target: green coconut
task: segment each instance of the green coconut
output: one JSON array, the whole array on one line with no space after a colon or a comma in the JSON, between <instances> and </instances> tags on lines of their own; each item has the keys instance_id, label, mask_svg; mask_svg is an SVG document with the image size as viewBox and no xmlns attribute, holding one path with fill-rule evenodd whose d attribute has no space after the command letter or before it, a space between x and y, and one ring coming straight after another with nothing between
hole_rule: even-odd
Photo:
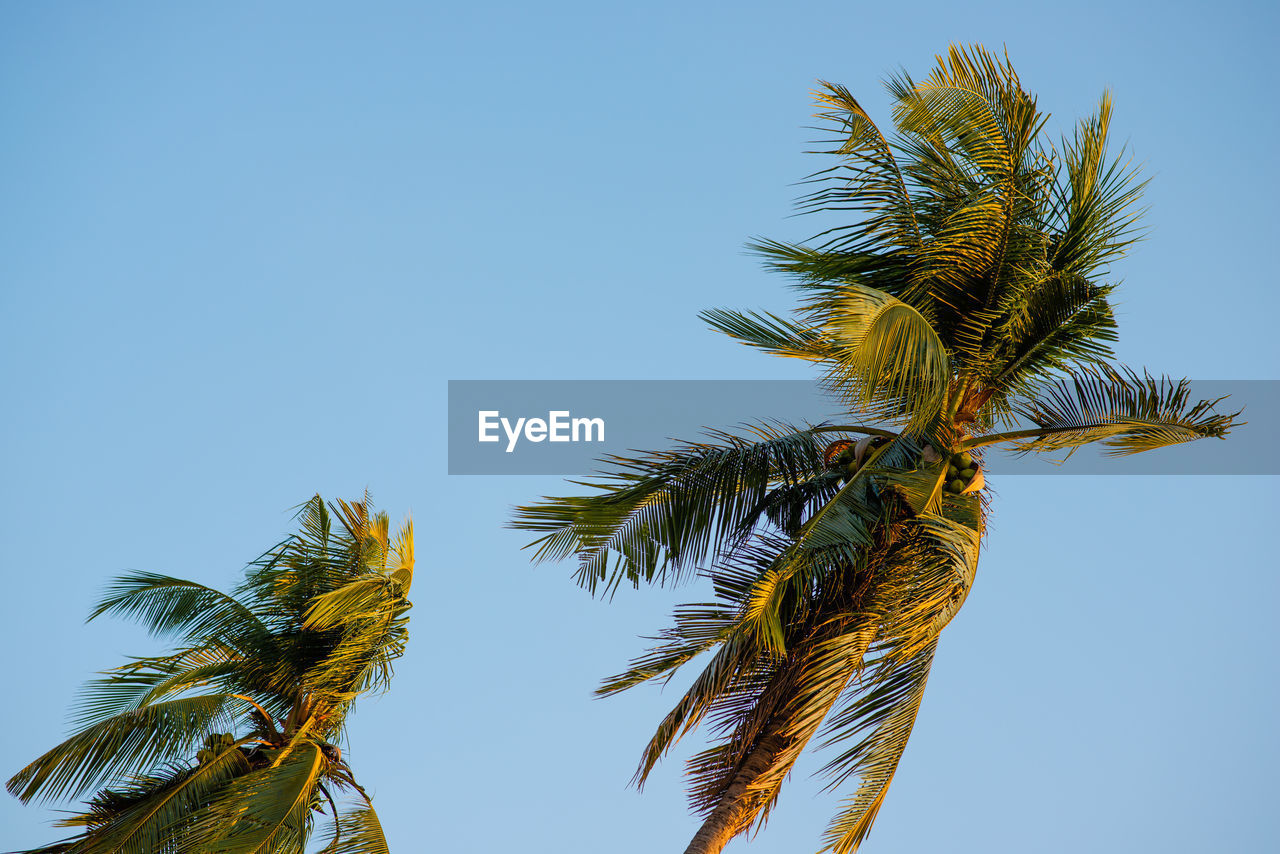
<instances>
[{"instance_id":1,"label":"green coconut","mask_svg":"<svg viewBox=\"0 0 1280 854\"><path fill-rule=\"evenodd\" d=\"M948 465L947 470L947 479L953 479L959 476L959 469L954 465Z\"/></svg>"},{"instance_id":2,"label":"green coconut","mask_svg":"<svg viewBox=\"0 0 1280 854\"><path fill-rule=\"evenodd\" d=\"M967 482L973 478L976 472L976 470L972 467L963 469L959 473L959 478Z\"/></svg>"},{"instance_id":3,"label":"green coconut","mask_svg":"<svg viewBox=\"0 0 1280 854\"><path fill-rule=\"evenodd\" d=\"M963 491L965 484L961 479L955 479L950 482L947 487L950 492L954 494L959 494Z\"/></svg>"},{"instance_id":4,"label":"green coconut","mask_svg":"<svg viewBox=\"0 0 1280 854\"><path fill-rule=\"evenodd\" d=\"M971 454L967 452L962 452L956 456L955 461L956 466L962 470L974 467L973 466L973 458Z\"/></svg>"}]
</instances>

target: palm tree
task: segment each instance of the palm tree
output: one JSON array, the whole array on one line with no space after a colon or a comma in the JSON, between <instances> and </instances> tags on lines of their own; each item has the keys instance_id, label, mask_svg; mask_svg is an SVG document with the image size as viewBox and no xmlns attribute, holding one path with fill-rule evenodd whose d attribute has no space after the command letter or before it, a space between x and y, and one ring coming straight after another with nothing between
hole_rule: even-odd
<instances>
[{"instance_id":1,"label":"palm tree","mask_svg":"<svg viewBox=\"0 0 1280 854\"><path fill-rule=\"evenodd\" d=\"M8 781L8 790L22 800L78 797L104 786L89 801L87 810L57 823L81 832L38 852L145 854L302 854L320 813L329 812L327 854L385 854L387 847L376 813L339 749L347 717L357 697L388 688L394 660L405 650L414 558L412 527L409 521L393 536L385 513L372 513L366 501L325 503L318 495L300 507L300 531L247 567L243 581L232 596L190 581L142 571L116 578L89 619L110 613L139 619L153 634L175 640L171 654L130 660L89 683L80 703L76 733L26 766Z\"/></svg>"},{"instance_id":2,"label":"palm tree","mask_svg":"<svg viewBox=\"0 0 1280 854\"><path fill-rule=\"evenodd\" d=\"M982 451L998 444L1024 452L1066 451L1097 441L1117 456L1227 433L1235 416L1214 413L1212 402L1191 402L1188 385L1114 366L1109 345L1116 338L1106 266L1133 242L1140 183L1122 157L1108 157L1109 97L1057 147L1043 140L1044 117L1008 62L978 47L951 49L922 83L901 75L888 81L897 133L890 142L845 87L823 83L817 99L836 163L815 176L801 209L849 217L805 244L755 243L772 267L793 276L801 298L794 317L715 310L702 315L711 326L767 353L809 360L851 413L847 424L794 425L775 422L650 454L616 458L586 497L550 498L517 510L513 526L537 533L535 561L578 557L577 581L591 591L610 591L620 584L681 582L701 570L714 587L714 602L680 606L660 643L598 689L606 696L671 674L704 654L707 663L649 740L635 777L639 785L678 739L705 722L716 740L688 761L691 802L704 820L685 853L719 852L733 837L766 820L796 759L817 734L835 752L825 770L835 788L859 780L826 831L824 851L851 852L867 837L913 727L940 633L963 603L973 581L987 514Z\"/></svg>"}]
</instances>

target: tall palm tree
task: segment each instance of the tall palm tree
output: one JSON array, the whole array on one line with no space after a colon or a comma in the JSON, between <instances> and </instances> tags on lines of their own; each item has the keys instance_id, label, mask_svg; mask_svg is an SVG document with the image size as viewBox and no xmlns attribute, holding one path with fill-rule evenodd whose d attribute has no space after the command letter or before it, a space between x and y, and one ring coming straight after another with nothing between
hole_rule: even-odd
<instances>
[{"instance_id":1,"label":"tall palm tree","mask_svg":"<svg viewBox=\"0 0 1280 854\"><path fill-rule=\"evenodd\" d=\"M677 739L705 722L716 741L688 761L691 801L704 820L686 853L718 852L736 835L766 820L796 760L816 734L835 752L826 768L833 787L859 780L826 831L824 851L851 852L864 840L886 795L915 720L940 633L960 608L973 581L986 519L982 450L999 444L1024 452L1064 451L1099 441L1113 454L1127 454L1226 433L1235 418L1189 398L1188 384L1115 367L1109 345L1116 338L1106 266L1133 242L1140 183L1121 157L1107 155L1110 97L1058 147L1044 140L1045 118L1008 63L979 47L952 49L920 84L903 74L888 81L897 133L888 140L846 88L824 83L817 96L835 164L814 176L802 209L848 217L805 245L756 243L771 266L792 276L801 298L794 318L715 309L702 315L711 326L770 354L809 360L850 411L849 423L794 426L776 422L646 455L616 458L591 496L547 499L517 511L513 526L537 533L535 561L578 557L577 581L592 591L681 581L701 570L713 583L714 602L682 606L656 646L598 689L610 695L672 673L705 653L706 665L655 731L634 778L640 785Z\"/></svg>"},{"instance_id":2,"label":"tall palm tree","mask_svg":"<svg viewBox=\"0 0 1280 854\"><path fill-rule=\"evenodd\" d=\"M105 785L89 801L87 810L57 823L81 832L38 852L74 854L302 854L320 814L326 813L327 854L385 854L387 847L376 813L339 749L348 713L359 696L388 688L394 660L405 650L414 556L411 522L392 535L386 513L372 513L367 501L326 503L317 495L299 510L300 531L247 567L241 586L230 596L191 581L139 571L115 579L89 619L110 613L139 619L153 634L175 640L171 654L134 659L90 682L80 703L76 733L26 766L8 781L8 790L22 800L78 797Z\"/></svg>"}]
</instances>

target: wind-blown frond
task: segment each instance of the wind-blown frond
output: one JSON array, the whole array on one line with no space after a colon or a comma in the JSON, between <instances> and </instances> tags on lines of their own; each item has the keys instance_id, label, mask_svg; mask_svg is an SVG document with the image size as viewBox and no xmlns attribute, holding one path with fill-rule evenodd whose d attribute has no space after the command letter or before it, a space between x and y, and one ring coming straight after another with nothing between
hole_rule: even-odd
<instances>
[{"instance_id":1,"label":"wind-blown frond","mask_svg":"<svg viewBox=\"0 0 1280 854\"><path fill-rule=\"evenodd\" d=\"M194 683L178 688L178 681L191 679L191 673L209 675L208 667L224 673L238 667L236 652L215 647L201 646L187 648L170 655L135 659L129 663L104 672L100 678L89 681L80 692L72 719L75 726L83 728L155 701L169 687L179 690L195 687Z\"/></svg>"},{"instance_id":2,"label":"wind-blown frond","mask_svg":"<svg viewBox=\"0 0 1280 854\"><path fill-rule=\"evenodd\" d=\"M162 637L177 636L193 643L213 639L232 645L247 635L261 636L267 632L266 627L246 606L232 597L195 582L148 572L132 572L114 580L90 615L89 620L108 614L138 619L153 635Z\"/></svg>"},{"instance_id":3,"label":"wind-blown frond","mask_svg":"<svg viewBox=\"0 0 1280 854\"><path fill-rule=\"evenodd\" d=\"M1089 369L1047 388L1037 399L1015 404L1016 412L1035 424L1035 428L975 438L970 444L975 447L1007 441L1022 452L1068 450L1099 441L1111 456L1121 456L1204 438L1224 438L1240 413L1218 413L1213 409L1220 400L1191 402L1190 383L1105 366Z\"/></svg>"},{"instance_id":4,"label":"wind-blown frond","mask_svg":"<svg viewBox=\"0 0 1280 854\"><path fill-rule=\"evenodd\" d=\"M920 706L937 643L931 643L912 660L882 676L852 704L838 715L830 727L839 734L828 743L837 743L861 733L867 733L854 746L844 751L826 767L826 771L834 776L836 785L854 774L862 778L860 786L829 826L824 837L825 846L822 850L845 854L854 851L867 836L878 814L907 744Z\"/></svg>"},{"instance_id":5,"label":"wind-blown frond","mask_svg":"<svg viewBox=\"0 0 1280 854\"><path fill-rule=\"evenodd\" d=\"M1110 92L1104 92L1096 114L1080 122L1072 139L1063 141L1065 167L1055 187L1055 211L1059 233L1053 245L1050 264L1054 270L1087 276L1103 268L1136 240L1136 223L1141 212L1136 206L1148 182L1138 180L1137 172L1129 168L1123 152L1111 161L1107 162L1107 146L1113 106Z\"/></svg>"},{"instance_id":6,"label":"wind-blown frond","mask_svg":"<svg viewBox=\"0 0 1280 854\"><path fill-rule=\"evenodd\" d=\"M914 308L881 291L857 285L846 285L829 304L831 331L841 347L839 362L829 375L833 385L852 403L863 410L905 419L908 430L919 430L933 422L943 404L951 374L946 351L929 321Z\"/></svg>"},{"instance_id":7,"label":"wind-blown frond","mask_svg":"<svg viewBox=\"0 0 1280 854\"><path fill-rule=\"evenodd\" d=\"M310 833L316 788L327 768L327 761L319 745L307 744L291 752L279 762L236 778L220 790L212 803L193 816L191 830L177 841L174 854L265 854L269 852L302 850Z\"/></svg>"},{"instance_id":8,"label":"wind-blown frond","mask_svg":"<svg viewBox=\"0 0 1280 854\"><path fill-rule=\"evenodd\" d=\"M376 813L371 806L365 805L348 810L339 816L336 828L329 831L324 838L329 842L319 854L389 854L389 848L379 820Z\"/></svg>"},{"instance_id":9,"label":"wind-blown frond","mask_svg":"<svg viewBox=\"0 0 1280 854\"><path fill-rule=\"evenodd\" d=\"M822 455L825 445L823 429L760 424L743 436L714 431L706 443L684 443L671 450L632 457L611 457L606 480L582 484L599 491L588 497L545 498L541 503L517 508L510 527L542 534L533 544L535 561L578 557L577 583L594 592L602 584L610 590L624 579L632 583L678 581L691 574L699 563L715 559L743 539L742 521L754 517L772 486L808 480L823 470Z\"/></svg>"},{"instance_id":10,"label":"wind-blown frond","mask_svg":"<svg viewBox=\"0 0 1280 854\"><path fill-rule=\"evenodd\" d=\"M799 358L813 361L832 360L837 357L837 351L830 340L821 331L767 313L739 312L722 309L714 309L700 313L699 317L712 327L742 342L771 354Z\"/></svg>"},{"instance_id":11,"label":"wind-blown frond","mask_svg":"<svg viewBox=\"0 0 1280 854\"><path fill-rule=\"evenodd\" d=\"M817 184L821 187L800 200L799 207L804 212L851 212L861 216L851 224L839 226L824 235L829 238L823 248L847 252L868 245L918 248L921 242L920 230L903 174L895 158L890 144L847 88L823 81L814 93L816 104L827 109L817 115L833 136L829 141L835 148L822 152L840 157L840 164L809 177L805 183Z\"/></svg>"},{"instance_id":12,"label":"wind-blown frond","mask_svg":"<svg viewBox=\"0 0 1280 854\"><path fill-rule=\"evenodd\" d=\"M169 700L128 711L85 728L25 767L8 781L7 789L24 803L38 796L43 799L75 797L106 781L123 779L160 763L184 759L192 750L194 745L224 717L224 711L231 698L223 693Z\"/></svg>"},{"instance_id":13,"label":"wind-blown frond","mask_svg":"<svg viewBox=\"0 0 1280 854\"><path fill-rule=\"evenodd\" d=\"M194 768L177 765L169 767L162 775L147 775L136 779L122 789L103 791L90 802L90 812L57 822L62 827L85 826L85 832L76 838L73 850L78 854L153 854L174 850L175 840L188 830L191 815L206 805L217 791L229 781L249 771L249 766L238 743L222 749L207 761Z\"/></svg>"}]
</instances>

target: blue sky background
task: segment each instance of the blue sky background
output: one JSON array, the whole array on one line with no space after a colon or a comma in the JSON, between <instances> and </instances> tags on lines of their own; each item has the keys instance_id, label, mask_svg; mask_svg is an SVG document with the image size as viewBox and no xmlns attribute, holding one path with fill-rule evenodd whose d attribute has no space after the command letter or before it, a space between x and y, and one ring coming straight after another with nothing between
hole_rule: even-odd
<instances>
[{"instance_id":1,"label":"blue sky background","mask_svg":"<svg viewBox=\"0 0 1280 854\"><path fill-rule=\"evenodd\" d=\"M155 648L133 625L82 621L108 577L131 568L168 572L229 588L243 566L290 530L290 509L314 493L354 498L366 489L395 519L412 511L419 538L411 646L390 695L361 705L352 722L350 759L375 798L395 851L681 851L697 825L683 804L680 761L700 742L686 741L640 796L626 787L642 746L680 686L595 702L589 694L698 590L623 592L611 603L594 601L570 584L568 567L528 567L522 536L501 529L511 505L566 489L558 478L446 476L445 409L447 379L800 378L804 367L754 354L702 328L695 312L715 305L786 310L790 294L741 249L748 237L804 238L813 225L790 215L796 181L823 164L805 151L814 81L844 82L887 125L887 102L877 81L902 66L921 78L950 41L1006 45L1024 82L1063 130L1113 88L1116 134L1147 167L1150 236L1118 267L1123 361L1201 379L1277 379L1275 7L1265 2L954 4L599 3L10 3L0 6L0 394L0 526L5 584L0 629L9 699L0 709L0 766L7 776L61 738L76 688L95 671ZM974 594L946 634L914 737L867 852L1272 851L1280 842L1274 799L1278 719L1274 477L1005 477L993 472L994 515ZM729 848L763 854L812 850L837 802L805 774L793 779L765 833ZM57 838L47 810L0 800L0 847L27 847Z\"/></svg>"}]
</instances>

